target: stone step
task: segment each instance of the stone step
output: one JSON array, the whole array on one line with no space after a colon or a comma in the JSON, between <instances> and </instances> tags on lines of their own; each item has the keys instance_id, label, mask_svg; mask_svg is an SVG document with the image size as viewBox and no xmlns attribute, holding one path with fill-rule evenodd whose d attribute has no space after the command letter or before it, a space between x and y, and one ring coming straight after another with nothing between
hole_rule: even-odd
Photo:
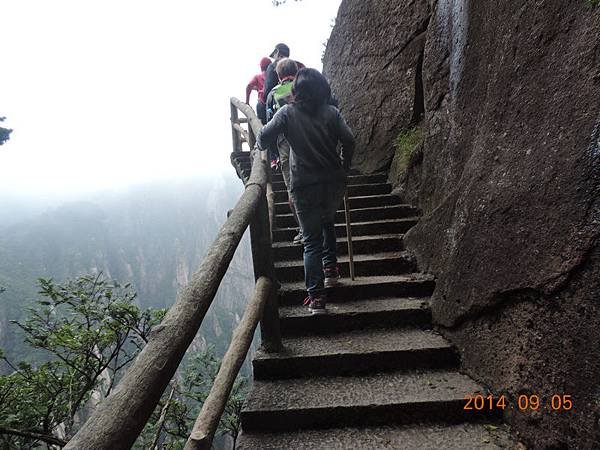
<instances>
[{"instance_id":1,"label":"stone step","mask_svg":"<svg viewBox=\"0 0 600 450\"><path fill-rule=\"evenodd\" d=\"M349 205L350 209L371 208L369 207L387 206L396 205L401 203L400 197L390 194L382 194L380 195L369 195L352 197L349 201ZM277 215L282 214L290 214L291 210L287 201L283 202L275 203L275 211ZM343 203L338 210L339 211L343 211Z\"/></svg>"},{"instance_id":2,"label":"stone step","mask_svg":"<svg viewBox=\"0 0 600 450\"><path fill-rule=\"evenodd\" d=\"M353 251L355 255L379 253L387 251L400 251L404 250L402 239L403 234L390 234L388 235L379 235L353 236ZM295 244L291 242L275 242L272 247L275 261L282 261L295 259L299 260L303 258L303 245ZM337 255L348 255L347 239L346 237L337 238Z\"/></svg>"},{"instance_id":3,"label":"stone step","mask_svg":"<svg viewBox=\"0 0 600 450\"><path fill-rule=\"evenodd\" d=\"M349 212L351 222L358 222L390 219L399 218L414 217L419 214L419 210L409 205L401 205L380 206L356 209L351 209ZM276 226L279 228L296 227L296 222L292 214L278 214L276 217ZM336 212L336 223L345 223L345 212L343 209Z\"/></svg>"},{"instance_id":4,"label":"stone step","mask_svg":"<svg viewBox=\"0 0 600 450\"><path fill-rule=\"evenodd\" d=\"M244 152L242 153L232 154L232 159L236 161L236 163L242 166L249 168L251 167L250 152ZM377 177L380 179L386 180L388 175L384 172L379 172L368 174L362 174L354 170L352 170L349 176L349 178L360 176L367 177ZM272 173L272 181L282 182L283 178L280 170L276 172Z\"/></svg>"},{"instance_id":5,"label":"stone step","mask_svg":"<svg viewBox=\"0 0 600 450\"><path fill-rule=\"evenodd\" d=\"M259 433L241 432L236 445L236 450L279 450L284 449L307 450L435 450L451 449L456 450L498 450L511 448L514 444L507 428L503 425L495 426L485 425L480 423L450 424L423 423L414 425L394 425L358 428L340 428L301 430L278 433Z\"/></svg>"},{"instance_id":6,"label":"stone step","mask_svg":"<svg viewBox=\"0 0 600 450\"><path fill-rule=\"evenodd\" d=\"M468 377L453 371L419 370L407 373L402 371L346 377L315 377L277 380L255 380L241 414L242 427L246 432L292 430L311 428L378 425L394 423L398 424L417 423L425 420L449 423L474 420L493 415L496 410L464 411L465 396L477 393L487 394L483 388Z\"/></svg>"},{"instance_id":7,"label":"stone step","mask_svg":"<svg viewBox=\"0 0 600 450\"><path fill-rule=\"evenodd\" d=\"M367 174L353 173L347 177L347 183L350 185L356 184L379 183L386 183L388 178L387 173L377 172L379 173ZM251 163L249 157L235 157L235 163L236 167L249 174L251 169ZM271 174L271 182L272 180L274 190L286 190L282 174L280 171Z\"/></svg>"},{"instance_id":8,"label":"stone step","mask_svg":"<svg viewBox=\"0 0 600 450\"><path fill-rule=\"evenodd\" d=\"M377 174L359 175L353 175L347 177L347 181L348 185L365 184L372 184L387 183L387 175L384 173L375 173ZM287 190L287 189L282 179L279 181L272 180L273 190L276 191L283 191Z\"/></svg>"},{"instance_id":9,"label":"stone step","mask_svg":"<svg viewBox=\"0 0 600 450\"><path fill-rule=\"evenodd\" d=\"M353 171L348 176L348 180L354 177L367 176L377 175L381 175L381 173L380 172L372 174L363 174L357 171ZM280 171L271 174L271 180L273 183L278 182L283 182L283 177Z\"/></svg>"},{"instance_id":10,"label":"stone step","mask_svg":"<svg viewBox=\"0 0 600 450\"><path fill-rule=\"evenodd\" d=\"M348 278L342 278L339 285L332 289L328 289L328 303L337 303L387 297L428 297L432 295L435 285L433 277L417 273L404 275L357 277L353 282ZM280 306L293 305L301 305L306 295L305 283L303 282L283 283L279 291L279 302Z\"/></svg>"},{"instance_id":11,"label":"stone step","mask_svg":"<svg viewBox=\"0 0 600 450\"><path fill-rule=\"evenodd\" d=\"M426 298L377 298L366 300L351 301L340 303L327 303L328 314L313 316L303 304L282 306L279 308L280 315L281 331L283 336L299 336L313 334L319 335L352 330L401 327L428 327L431 322L431 312Z\"/></svg>"},{"instance_id":12,"label":"stone step","mask_svg":"<svg viewBox=\"0 0 600 450\"><path fill-rule=\"evenodd\" d=\"M390 184L384 183L376 183L372 184L357 184L348 186L348 194L350 198L356 196L377 195L386 194L390 194L392 188ZM275 191L275 202L284 202L288 201L288 194L286 190L280 191Z\"/></svg>"},{"instance_id":13,"label":"stone step","mask_svg":"<svg viewBox=\"0 0 600 450\"><path fill-rule=\"evenodd\" d=\"M352 237L359 236L383 234L401 234L405 233L417 223L418 219L417 217L380 220L361 222L355 222L351 224ZM292 241L293 237L298 233L298 227L289 227L287 228L275 228L273 231L273 242ZM338 223L335 225L336 237L342 237L346 236L346 227L345 223Z\"/></svg>"},{"instance_id":14,"label":"stone step","mask_svg":"<svg viewBox=\"0 0 600 450\"><path fill-rule=\"evenodd\" d=\"M268 353L259 348L253 360L254 379L297 378L312 376L334 376L404 370L405 371L420 368L439 369L456 367L458 363L457 355L453 347L442 337L433 331L410 328L406 329L376 329L358 330L334 334L283 338L284 351L277 353Z\"/></svg>"},{"instance_id":15,"label":"stone step","mask_svg":"<svg viewBox=\"0 0 600 450\"><path fill-rule=\"evenodd\" d=\"M388 275L394 275L416 271L416 259L408 252L387 252L385 253L362 255L355 255L354 260L355 276ZM304 279L304 264L302 260L293 260L289 261L275 262L275 272L277 279L281 282L287 282L300 281ZM349 257L346 255L338 257L338 268L342 277L349 277Z\"/></svg>"}]
</instances>

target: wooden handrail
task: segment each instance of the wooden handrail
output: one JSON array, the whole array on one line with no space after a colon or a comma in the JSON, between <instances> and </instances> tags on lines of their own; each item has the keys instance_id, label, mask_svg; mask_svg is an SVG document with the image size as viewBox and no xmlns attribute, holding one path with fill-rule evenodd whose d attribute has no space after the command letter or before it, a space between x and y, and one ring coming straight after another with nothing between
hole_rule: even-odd
<instances>
[{"instance_id":1,"label":"wooden handrail","mask_svg":"<svg viewBox=\"0 0 600 450\"><path fill-rule=\"evenodd\" d=\"M274 288L272 281L266 277L260 277L257 281L253 297L248 304L241 320L234 332L231 343L223 359L217 375L209 394L203 405L195 423L193 430L185 446L185 450L211 450L212 442L235 380L248 352L258 323L262 316L264 307Z\"/></svg>"},{"instance_id":2,"label":"wooden handrail","mask_svg":"<svg viewBox=\"0 0 600 450\"><path fill-rule=\"evenodd\" d=\"M228 268L245 230L251 225L251 240L256 286L256 292L235 332L210 394L202 409L186 448L209 448L235 379L248 350L258 322L260 321L263 346L269 351L281 350L281 338L271 244L274 208L274 198L270 178L271 173L263 152L253 151L251 155L252 169L243 194L229 215L199 268L160 324L153 329L147 344L137 357L111 395L102 402L72 439L65 445L65 450L100 450L129 449L133 445L159 401L195 336ZM236 99L231 99L232 136L234 153L242 151L242 140L246 139L252 147L262 125L250 107ZM246 115L247 132L241 128L238 110Z\"/></svg>"},{"instance_id":3,"label":"wooden handrail","mask_svg":"<svg viewBox=\"0 0 600 450\"><path fill-rule=\"evenodd\" d=\"M242 151L242 134L240 130L240 122L238 110L242 112L246 117L246 123L248 123L248 132L249 137L247 140L252 149L255 143L255 139L258 135L262 127L262 124L253 109L247 104L232 96L230 99L232 128L232 135L235 142L233 143L234 153ZM269 171L268 175L266 192L269 215L269 220L271 232L271 238L275 223L275 195L272 186L271 174ZM261 156L263 160L268 162L267 151L261 151Z\"/></svg>"},{"instance_id":4,"label":"wooden handrail","mask_svg":"<svg viewBox=\"0 0 600 450\"><path fill-rule=\"evenodd\" d=\"M255 170L262 170L266 179L265 192L257 204L254 218L250 226L252 256L256 284L254 296L247 306L243 317L235 331L231 342L210 392L196 420L194 427L185 447L186 450L211 450L212 442L236 378L246 356L259 320L261 324L262 345L266 351L273 352L282 350L277 293L272 252L272 233L274 221L274 194L272 189L271 176L265 151L257 151L253 149L251 155L253 162L251 178ZM242 128L236 112L232 114L232 129L236 131L234 139L239 139L239 145L234 142L233 149L239 148L243 138L253 147L255 138L263 127L251 107L235 98L231 98L231 109L239 109L246 117L245 123L248 123L248 132ZM252 183L248 180L246 188ZM261 166L255 161L262 161Z\"/></svg>"},{"instance_id":5,"label":"wooden handrail","mask_svg":"<svg viewBox=\"0 0 600 450\"><path fill-rule=\"evenodd\" d=\"M201 265L160 324L154 328L148 342L111 395L102 402L78 432L68 443L65 449L74 450L128 449L132 446L160 399L197 332L246 229L255 216L258 206L265 199L266 183L269 170L265 162L257 155L253 160L252 171L244 192L210 248Z\"/></svg>"},{"instance_id":6,"label":"wooden handrail","mask_svg":"<svg viewBox=\"0 0 600 450\"><path fill-rule=\"evenodd\" d=\"M262 127L262 123L261 123L253 109L247 104L234 97L230 98L231 107L232 113L235 107L235 114L236 121L238 118L237 110L241 111L247 118L247 122L256 136L259 132ZM233 118L233 112L232 115Z\"/></svg>"}]
</instances>

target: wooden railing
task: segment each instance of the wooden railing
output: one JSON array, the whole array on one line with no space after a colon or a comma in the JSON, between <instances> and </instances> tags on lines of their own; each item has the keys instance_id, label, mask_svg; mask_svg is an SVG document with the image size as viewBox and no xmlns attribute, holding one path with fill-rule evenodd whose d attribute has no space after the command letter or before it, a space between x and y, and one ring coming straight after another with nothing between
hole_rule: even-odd
<instances>
[{"instance_id":1,"label":"wooden railing","mask_svg":"<svg viewBox=\"0 0 600 450\"><path fill-rule=\"evenodd\" d=\"M233 148L233 154L239 153L243 153L243 143L246 142L251 150L256 146L256 137L262 126L262 124L250 106L233 97L230 99L231 111L232 136ZM268 170L267 179L267 193L266 191L268 206L270 228L273 229L275 219L274 194L271 181L271 172ZM268 162L268 158L267 151L263 151L260 156L264 161ZM244 114L247 118L239 118L238 110ZM247 131L240 125L247 122Z\"/></svg>"},{"instance_id":2,"label":"wooden railing","mask_svg":"<svg viewBox=\"0 0 600 450\"><path fill-rule=\"evenodd\" d=\"M129 449L138 437L156 406L193 340L214 297L245 231L250 226L253 263L256 284L254 294L247 306L224 357L212 388L195 423L193 430L186 444L185 449L210 449L216 430L235 379L248 352L257 325L260 321L262 344L267 351L280 351L281 345L277 299L277 282L275 278L271 245L274 212L270 173L265 152L253 150L251 154L252 168L250 176L245 185L245 190L223 226L199 268L168 312L161 324L154 328L148 342L111 395L102 402L65 448L69 450L100 450ZM261 125L252 108L236 99L231 98L233 152L242 152L244 140L253 148ZM245 115L245 119L238 119L238 109ZM248 129L244 130L240 123L247 123Z\"/></svg>"}]
</instances>

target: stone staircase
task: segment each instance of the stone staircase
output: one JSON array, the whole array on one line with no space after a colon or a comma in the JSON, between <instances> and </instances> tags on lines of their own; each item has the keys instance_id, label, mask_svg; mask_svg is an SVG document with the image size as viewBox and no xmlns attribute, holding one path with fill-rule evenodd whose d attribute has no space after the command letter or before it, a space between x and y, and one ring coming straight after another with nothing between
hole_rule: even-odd
<instances>
[{"instance_id":1,"label":"stone staircase","mask_svg":"<svg viewBox=\"0 0 600 450\"><path fill-rule=\"evenodd\" d=\"M452 345L432 329L429 299L435 285L431 277L418 273L415 260L403 247L402 236L418 219L418 211L390 194L391 188L383 174L353 176L348 179L355 260L356 280L350 282L343 209L337 212L336 227L342 284L329 293L328 316L311 316L302 304L305 294L303 277L302 248L290 243L297 231L287 201L287 195L280 175L275 175L277 225L273 246L277 276L282 285L279 298L284 351L275 355L259 349L253 361L254 382L242 412L242 431L236 449L474 449L509 448L510 438L502 426L499 411L464 411L465 395L486 392L483 387L459 372L460 359ZM248 163L237 161L238 174L247 177Z\"/></svg>"}]
</instances>

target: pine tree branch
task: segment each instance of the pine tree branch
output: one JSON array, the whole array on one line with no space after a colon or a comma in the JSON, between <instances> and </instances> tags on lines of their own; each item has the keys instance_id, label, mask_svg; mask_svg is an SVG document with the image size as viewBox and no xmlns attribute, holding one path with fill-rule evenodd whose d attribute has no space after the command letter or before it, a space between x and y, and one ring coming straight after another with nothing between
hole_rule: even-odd
<instances>
[{"instance_id":1,"label":"pine tree branch","mask_svg":"<svg viewBox=\"0 0 600 450\"><path fill-rule=\"evenodd\" d=\"M39 440L45 442L49 444L55 445L63 447L68 443L61 439L55 437L51 435L30 431L23 431L15 429L0 426L0 434L13 435Z\"/></svg>"},{"instance_id":2,"label":"pine tree branch","mask_svg":"<svg viewBox=\"0 0 600 450\"><path fill-rule=\"evenodd\" d=\"M150 449L154 450L157 446L160 438L166 417L173 395L175 391L175 383L174 381L172 386L171 391L167 400L161 412L161 414L156 426L157 427L155 435Z\"/></svg>"}]
</instances>

